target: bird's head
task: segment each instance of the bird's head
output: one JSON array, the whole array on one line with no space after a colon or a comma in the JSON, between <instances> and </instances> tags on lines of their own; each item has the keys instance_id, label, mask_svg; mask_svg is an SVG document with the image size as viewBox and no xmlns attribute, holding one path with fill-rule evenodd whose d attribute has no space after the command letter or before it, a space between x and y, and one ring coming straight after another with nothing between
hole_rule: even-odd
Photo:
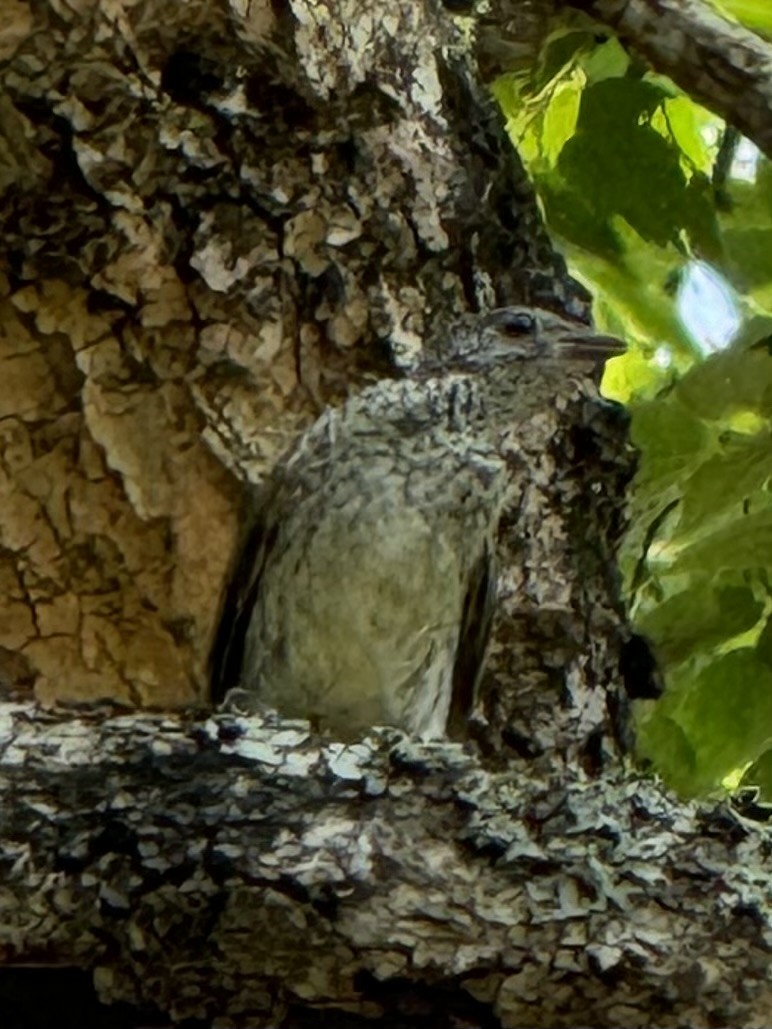
<instances>
[{"instance_id":1,"label":"bird's head","mask_svg":"<svg viewBox=\"0 0 772 1029\"><path fill-rule=\"evenodd\" d=\"M497 309L464 321L425 357L422 370L432 373L436 370L455 371L483 371L509 362L536 359L586 364L591 368L611 357L624 352L624 344L614 337L602 334L583 324L570 321L548 310L537 308L514 306Z\"/></svg>"}]
</instances>

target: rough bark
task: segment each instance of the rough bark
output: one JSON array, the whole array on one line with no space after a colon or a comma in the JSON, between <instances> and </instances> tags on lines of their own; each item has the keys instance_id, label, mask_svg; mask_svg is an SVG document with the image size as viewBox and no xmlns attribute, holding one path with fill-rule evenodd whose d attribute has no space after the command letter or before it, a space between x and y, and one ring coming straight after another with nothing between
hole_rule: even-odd
<instances>
[{"instance_id":1,"label":"rough bark","mask_svg":"<svg viewBox=\"0 0 772 1029\"><path fill-rule=\"evenodd\" d=\"M135 706L189 704L203 700L205 659L247 485L257 483L317 412L378 375L393 374L457 315L508 302L539 303L584 318L587 306L546 238L530 186L467 62L464 31L434 2L249 2L19 3L2 24L0 370L6 384L0 396L0 641L6 682L33 686L39 698L89 701L103 696ZM614 737L625 701L617 665L626 627L612 560L631 463L619 417L578 380L568 398L536 413L512 444L512 461L530 472L501 529L502 598L486 699L495 746L483 762L476 752L390 741L320 748L305 726L219 716L203 723L138 714L104 720L47 716L27 705L2 708L0 936L6 960L50 960L94 967L103 998L155 1003L178 1018L224 1016L234 1025L298 1023L323 1009L446 1024L456 1014L471 1024L542 1025L765 1025L768 1020L768 888L762 840L733 823L677 806L652 785L621 773Z\"/></svg>"},{"instance_id":2,"label":"rough bark","mask_svg":"<svg viewBox=\"0 0 772 1029\"><path fill-rule=\"evenodd\" d=\"M392 373L454 314L518 300L585 314L587 306L551 248L522 168L503 135L497 114L466 68L464 36L438 4L398 2L384 14L379 3L241 2L25 4L11 4L0 33L3 97L0 106L0 179L3 252L0 256L2 519L0 542L0 658L5 682L33 686L39 699L109 699L142 706L188 705L204 696L206 658L220 592L238 530L244 480L257 483L319 410L376 374Z\"/></svg>"},{"instance_id":3,"label":"rough bark","mask_svg":"<svg viewBox=\"0 0 772 1029\"><path fill-rule=\"evenodd\" d=\"M563 0L566 5L586 11L601 22L610 25L625 43L644 58L655 70L669 76L691 97L719 115L753 141L769 157L772 153L772 46L757 34L724 17L703 0Z\"/></svg>"},{"instance_id":4,"label":"rough bark","mask_svg":"<svg viewBox=\"0 0 772 1029\"><path fill-rule=\"evenodd\" d=\"M103 1000L153 1004L179 1018L224 1016L218 1025L307 1024L315 1011L334 1023L346 1012L417 1025L502 1025L515 1027L768 1026L772 1008L767 969L772 941L769 842L727 811L678 804L653 782L618 772L591 779L577 766L555 774L516 762L501 771L487 771L457 745L418 745L388 734L350 746L317 744L304 723L280 724L220 715L198 723L144 715L92 719L45 717L25 704L0 708L0 808L2 812L0 945L6 960L22 954L95 966L95 980Z\"/></svg>"}]
</instances>

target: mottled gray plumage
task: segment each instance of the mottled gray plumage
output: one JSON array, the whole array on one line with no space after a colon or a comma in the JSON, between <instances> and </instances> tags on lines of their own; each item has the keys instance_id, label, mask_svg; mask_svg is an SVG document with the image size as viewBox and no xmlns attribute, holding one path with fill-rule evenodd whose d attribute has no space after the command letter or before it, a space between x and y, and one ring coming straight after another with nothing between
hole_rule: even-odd
<instances>
[{"instance_id":1,"label":"mottled gray plumage","mask_svg":"<svg viewBox=\"0 0 772 1029\"><path fill-rule=\"evenodd\" d=\"M506 437L520 421L559 400L561 386L575 362L596 362L620 350L619 343L542 310L508 308L461 322L447 340L431 345L410 378L382 381L319 417L267 483L256 524L248 537L224 605L213 655L213 699L220 700L231 687L242 687L286 716L308 718L340 739L352 738L374 725L393 725L429 739L460 729L471 708L483 664L495 598L495 535L502 508L528 472L507 454Z\"/></svg>"}]
</instances>

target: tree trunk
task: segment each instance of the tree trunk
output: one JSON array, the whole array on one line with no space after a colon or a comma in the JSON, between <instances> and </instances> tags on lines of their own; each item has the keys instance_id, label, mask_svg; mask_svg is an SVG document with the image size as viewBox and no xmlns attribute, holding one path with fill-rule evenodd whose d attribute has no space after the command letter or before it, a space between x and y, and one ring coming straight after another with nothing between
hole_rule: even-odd
<instances>
[{"instance_id":1,"label":"tree trunk","mask_svg":"<svg viewBox=\"0 0 772 1029\"><path fill-rule=\"evenodd\" d=\"M522 168L503 134L498 115L465 68L462 38L449 19L426 4L397 4L383 20L377 7L353 2L335 8L299 3L278 11L270 4L135 4L125 10L93 3L78 7L15 5L16 23L5 32L4 100L0 106L4 159L2 316L3 432L2 619L0 626L6 681L31 684L40 699L92 700L106 697L139 706L186 705L205 696L204 665L220 590L237 533L244 481L258 482L322 406L405 360L457 313L520 300L584 314L586 307L547 239Z\"/></svg>"}]
</instances>

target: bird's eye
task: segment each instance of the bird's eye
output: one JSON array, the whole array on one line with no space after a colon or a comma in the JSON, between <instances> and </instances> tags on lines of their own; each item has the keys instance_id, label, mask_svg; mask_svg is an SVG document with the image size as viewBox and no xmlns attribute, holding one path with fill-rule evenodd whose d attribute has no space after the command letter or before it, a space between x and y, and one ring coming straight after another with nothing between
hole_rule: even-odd
<instances>
[{"instance_id":1,"label":"bird's eye","mask_svg":"<svg viewBox=\"0 0 772 1029\"><path fill-rule=\"evenodd\" d=\"M502 332L507 335L514 338L533 334L536 327L534 317L526 312L513 312L507 314L502 320L500 326Z\"/></svg>"}]
</instances>

